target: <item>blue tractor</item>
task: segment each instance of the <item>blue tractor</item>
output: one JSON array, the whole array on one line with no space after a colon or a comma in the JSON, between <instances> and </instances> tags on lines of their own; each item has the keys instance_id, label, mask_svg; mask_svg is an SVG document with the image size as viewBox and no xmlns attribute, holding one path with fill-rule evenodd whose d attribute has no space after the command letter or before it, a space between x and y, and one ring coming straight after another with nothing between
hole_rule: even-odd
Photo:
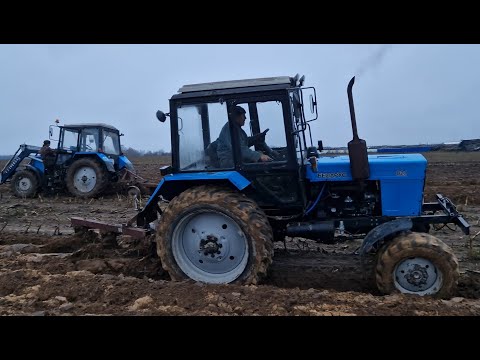
<instances>
[{"instance_id":1,"label":"blue tractor","mask_svg":"<svg viewBox=\"0 0 480 360\"><path fill-rule=\"evenodd\" d=\"M139 177L135 173L133 165L121 151L119 130L107 124L94 123L90 124L76 124L50 127L50 138L52 138L54 129L58 127L58 146L53 157L49 163L39 155L39 147L22 144L0 174L0 184L10 181L12 190L15 195L21 197L34 197L39 191L52 192L61 191L67 189L72 195L83 198L95 197L102 193L110 184L122 181L128 185L133 185ZM28 163L24 167L18 168L24 159L28 159Z\"/></svg>"},{"instance_id":2,"label":"blue tractor","mask_svg":"<svg viewBox=\"0 0 480 360\"><path fill-rule=\"evenodd\" d=\"M469 225L449 199L438 193L436 202L424 202L424 190L427 161L421 154L400 154L368 155L365 141L358 137L352 96L353 78L347 88L354 139L348 143L348 156L331 156L322 154L322 141L314 145L309 123L318 117L315 88L303 87L304 77L280 77L186 85L170 98L170 113L156 112L161 123L170 117L172 152L172 165L161 169L163 177L145 206L129 224L136 222L137 227L148 233L156 227L156 247L163 267L173 280L191 279L207 283L228 283L255 284L265 276L272 261L274 241L284 241L286 237L300 237L327 243L350 238L364 238L360 251L365 277L372 280L384 295L398 290L403 293L449 297L454 293L459 275L458 262L450 247L429 233L434 224L456 224L468 235ZM241 123L234 123L231 115L239 106L250 121L248 143L259 154L246 157L245 140L241 140ZM159 205L163 200L169 204L163 212ZM218 161L230 155L231 162Z\"/></svg>"}]
</instances>

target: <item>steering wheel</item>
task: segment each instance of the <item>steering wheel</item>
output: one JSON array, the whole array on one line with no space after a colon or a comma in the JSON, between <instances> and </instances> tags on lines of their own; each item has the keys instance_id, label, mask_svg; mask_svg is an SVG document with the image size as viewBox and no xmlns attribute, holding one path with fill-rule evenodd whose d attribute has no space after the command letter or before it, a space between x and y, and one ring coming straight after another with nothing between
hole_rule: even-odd
<instances>
[{"instance_id":1,"label":"steering wheel","mask_svg":"<svg viewBox=\"0 0 480 360\"><path fill-rule=\"evenodd\" d=\"M269 130L268 128L262 132L257 134L252 137L253 141L253 143L259 145L265 143L265 135Z\"/></svg>"},{"instance_id":2,"label":"steering wheel","mask_svg":"<svg viewBox=\"0 0 480 360\"><path fill-rule=\"evenodd\" d=\"M260 137L261 141L265 141L265 137L267 133L269 130L269 128L268 128L261 133L260 134L259 139Z\"/></svg>"}]
</instances>

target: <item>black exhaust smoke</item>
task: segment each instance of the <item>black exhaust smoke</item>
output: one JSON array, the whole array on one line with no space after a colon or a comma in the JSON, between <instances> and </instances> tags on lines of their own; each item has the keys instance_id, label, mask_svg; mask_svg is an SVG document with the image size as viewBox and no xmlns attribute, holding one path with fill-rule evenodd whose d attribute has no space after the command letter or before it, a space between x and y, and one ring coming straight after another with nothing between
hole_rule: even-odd
<instances>
[{"instance_id":1,"label":"black exhaust smoke","mask_svg":"<svg viewBox=\"0 0 480 360\"><path fill-rule=\"evenodd\" d=\"M352 88L356 77L353 77L348 84L347 91L349 102L350 113L353 133L353 138L348 144L348 149L350 161L351 172L354 180L364 180L370 177L370 172L368 160L367 147L365 140L359 138L358 136L355 113L352 92Z\"/></svg>"}]
</instances>

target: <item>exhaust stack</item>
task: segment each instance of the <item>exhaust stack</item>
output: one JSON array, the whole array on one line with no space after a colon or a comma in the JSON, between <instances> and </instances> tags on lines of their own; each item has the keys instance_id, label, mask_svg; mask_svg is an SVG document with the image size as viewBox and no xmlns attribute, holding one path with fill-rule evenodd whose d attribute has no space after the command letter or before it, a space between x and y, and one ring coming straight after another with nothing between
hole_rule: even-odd
<instances>
[{"instance_id":1,"label":"exhaust stack","mask_svg":"<svg viewBox=\"0 0 480 360\"><path fill-rule=\"evenodd\" d=\"M358 136L356 120L353 100L352 93L352 88L355 80L354 76L350 81L347 88L347 92L349 101L349 106L352 126L353 134L353 138L348 144L348 149L350 161L351 172L354 180L364 180L370 177L370 172L368 160L367 147L365 140L359 138Z\"/></svg>"}]
</instances>

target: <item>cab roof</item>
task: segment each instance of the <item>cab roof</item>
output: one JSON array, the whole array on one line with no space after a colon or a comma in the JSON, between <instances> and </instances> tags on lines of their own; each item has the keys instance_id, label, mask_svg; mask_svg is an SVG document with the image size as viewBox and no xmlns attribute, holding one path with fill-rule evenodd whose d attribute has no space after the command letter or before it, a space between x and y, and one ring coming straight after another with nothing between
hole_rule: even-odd
<instances>
[{"instance_id":1,"label":"cab roof","mask_svg":"<svg viewBox=\"0 0 480 360\"><path fill-rule=\"evenodd\" d=\"M230 94L238 92L253 92L270 90L287 89L295 86L298 80L298 75L294 78L287 76L247 79L215 82L184 85L178 90L178 94L173 95L172 99L178 98Z\"/></svg>"},{"instance_id":2,"label":"cab roof","mask_svg":"<svg viewBox=\"0 0 480 360\"><path fill-rule=\"evenodd\" d=\"M82 123L80 124L70 124L62 125L62 127L69 128L83 128L100 127L105 128L111 130L118 131L118 129L108 124L102 123Z\"/></svg>"},{"instance_id":3,"label":"cab roof","mask_svg":"<svg viewBox=\"0 0 480 360\"><path fill-rule=\"evenodd\" d=\"M230 81L225 81L205 83L186 85L182 86L178 91L179 93L183 93L199 91L212 90L229 89L233 88L250 87L269 85L276 85L283 84L291 86L291 78L287 76L282 76L280 77L259 78L251 79L236 80Z\"/></svg>"}]
</instances>

